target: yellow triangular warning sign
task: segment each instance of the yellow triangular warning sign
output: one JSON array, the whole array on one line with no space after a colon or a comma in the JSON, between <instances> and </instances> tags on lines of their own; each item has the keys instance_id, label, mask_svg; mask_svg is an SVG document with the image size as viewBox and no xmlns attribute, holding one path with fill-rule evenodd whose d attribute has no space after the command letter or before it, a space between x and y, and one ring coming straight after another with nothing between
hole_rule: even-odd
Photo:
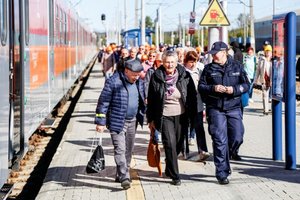
<instances>
[{"instance_id":1,"label":"yellow triangular warning sign","mask_svg":"<svg viewBox=\"0 0 300 200\"><path fill-rule=\"evenodd\" d=\"M220 26L229 26L230 24L230 23L222 8L222 7L218 1L219 0L212 0L207 10L199 24L201 26L213 26L211 27Z\"/></svg>"}]
</instances>

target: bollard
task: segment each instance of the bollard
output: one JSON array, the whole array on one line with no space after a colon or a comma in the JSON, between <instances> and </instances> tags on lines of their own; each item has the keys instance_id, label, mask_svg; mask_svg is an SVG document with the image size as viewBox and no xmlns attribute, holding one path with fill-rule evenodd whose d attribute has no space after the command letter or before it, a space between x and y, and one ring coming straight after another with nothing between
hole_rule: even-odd
<instances>
[{"instance_id":1,"label":"bollard","mask_svg":"<svg viewBox=\"0 0 300 200\"><path fill-rule=\"evenodd\" d=\"M296 126L296 71L295 67L296 49L296 14L293 12L291 12L286 15L285 20L285 54L284 58L285 68L284 72L285 76L285 89L284 87L285 95L285 124L286 146L285 144L286 152L286 166L285 164L286 169L296 169L296 136L295 132Z\"/></svg>"}]
</instances>

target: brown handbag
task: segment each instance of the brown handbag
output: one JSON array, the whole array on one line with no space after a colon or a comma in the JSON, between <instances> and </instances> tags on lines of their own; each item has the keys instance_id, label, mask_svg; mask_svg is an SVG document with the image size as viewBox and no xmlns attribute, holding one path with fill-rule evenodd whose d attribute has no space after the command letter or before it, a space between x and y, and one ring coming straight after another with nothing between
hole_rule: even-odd
<instances>
[{"instance_id":1,"label":"brown handbag","mask_svg":"<svg viewBox=\"0 0 300 200\"><path fill-rule=\"evenodd\" d=\"M151 167L156 167L158 168L159 176L162 176L162 168L160 158L160 150L158 142L155 140L154 135L154 130L152 130L150 136L149 144L148 146L147 155L148 165Z\"/></svg>"}]
</instances>

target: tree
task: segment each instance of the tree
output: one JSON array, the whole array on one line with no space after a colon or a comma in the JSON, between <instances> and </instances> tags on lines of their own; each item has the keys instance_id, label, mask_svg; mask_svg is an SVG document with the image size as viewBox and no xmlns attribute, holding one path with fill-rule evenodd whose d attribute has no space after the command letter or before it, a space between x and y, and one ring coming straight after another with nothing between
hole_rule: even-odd
<instances>
[{"instance_id":1,"label":"tree","mask_svg":"<svg viewBox=\"0 0 300 200\"><path fill-rule=\"evenodd\" d=\"M145 19L145 25L147 28L151 28L152 29L154 25L152 20L150 16L146 16Z\"/></svg>"}]
</instances>

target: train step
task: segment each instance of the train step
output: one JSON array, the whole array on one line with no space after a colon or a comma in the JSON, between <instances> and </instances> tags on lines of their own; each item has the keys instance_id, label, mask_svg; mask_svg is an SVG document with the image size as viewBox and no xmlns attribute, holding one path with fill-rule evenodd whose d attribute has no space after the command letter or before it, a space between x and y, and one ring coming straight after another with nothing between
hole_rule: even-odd
<instances>
[{"instance_id":1,"label":"train step","mask_svg":"<svg viewBox=\"0 0 300 200\"><path fill-rule=\"evenodd\" d=\"M13 184L4 184L1 189L0 192L0 200L4 200L7 199L8 196L11 192L13 188Z\"/></svg>"}]
</instances>

